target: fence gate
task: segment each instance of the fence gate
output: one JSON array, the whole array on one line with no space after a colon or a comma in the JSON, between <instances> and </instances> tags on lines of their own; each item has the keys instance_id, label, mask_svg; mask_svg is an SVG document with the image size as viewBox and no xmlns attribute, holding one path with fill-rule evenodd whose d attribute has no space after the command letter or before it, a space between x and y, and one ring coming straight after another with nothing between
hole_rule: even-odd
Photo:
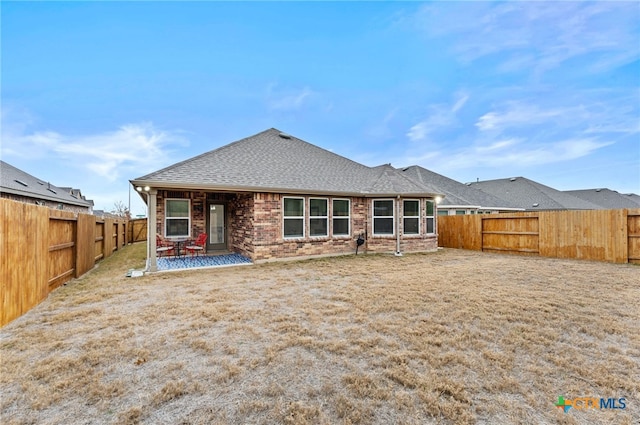
<instances>
[{"instance_id":1,"label":"fence gate","mask_svg":"<svg viewBox=\"0 0 640 425\"><path fill-rule=\"evenodd\" d=\"M537 216L522 217L517 217L501 216L496 214L489 216L482 216L481 220L482 234L482 251L497 251L530 255L539 254L539 221Z\"/></svg>"}]
</instances>

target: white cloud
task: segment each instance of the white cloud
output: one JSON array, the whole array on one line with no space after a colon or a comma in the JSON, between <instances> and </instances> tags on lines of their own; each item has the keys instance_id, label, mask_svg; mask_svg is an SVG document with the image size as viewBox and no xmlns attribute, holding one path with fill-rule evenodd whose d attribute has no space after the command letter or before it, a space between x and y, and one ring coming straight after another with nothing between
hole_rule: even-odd
<instances>
[{"instance_id":1,"label":"white cloud","mask_svg":"<svg viewBox=\"0 0 640 425\"><path fill-rule=\"evenodd\" d=\"M456 115L463 107L469 99L469 94L458 92L453 106L442 104L434 104L429 106L430 113L425 119L412 126L405 135L413 142L428 141L429 136L434 132L448 128L456 123Z\"/></svg>"},{"instance_id":2,"label":"white cloud","mask_svg":"<svg viewBox=\"0 0 640 425\"><path fill-rule=\"evenodd\" d=\"M113 182L123 175L130 177L129 172L140 174L156 169L170 161L170 152L174 147L183 146L188 142L178 133L160 130L151 123L138 123L124 125L115 130L96 134L74 135L67 135L52 131L41 131L29 132L25 127L10 125L5 127L3 122L2 140L3 138L2 150L3 156L16 156L24 158L47 158L59 166L80 167L89 173L99 176ZM16 134L15 129L23 131Z\"/></svg>"},{"instance_id":3,"label":"white cloud","mask_svg":"<svg viewBox=\"0 0 640 425\"><path fill-rule=\"evenodd\" d=\"M637 37L639 10L636 2L525 2L491 3L462 2L429 4L421 8L409 21L421 31L434 38L450 37L453 42L453 51L460 61L468 63L489 55L501 53L507 56L497 67L502 71L531 70L535 75L555 68L570 59L586 55L591 59L590 71L599 72L630 63L640 58L640 44Z\"/></svg>"},{"instance_id":4,"label":"white cloud","mask_svg":"<svg viewBox=\"0 0 640 425\"><path fill-rule=\"evenodd\" d=\"M481 116L478 120L475 125L480 131L501 131L506 128L530 125L537 125L554 120L559 117L568 116L572 113L575 118L575 108L553 109L545 109L541 108L536 105L530 105L518 102L508 102L504 107L502 112L491 111Z\"/></svg>"},{"instance_id":5,"label":"white cloud","mask_svg":"<svg viewBox=\"0 0 640 425\"><path fill-rule=\"evenodd\" d=\"M308 87L305 87L301 89L278 89L276 84L270 84L267 89L267 105L270 110L288 111L297 110L303 107L310 97L311 97L316 93Z\"/></svg>"}]
</instances>

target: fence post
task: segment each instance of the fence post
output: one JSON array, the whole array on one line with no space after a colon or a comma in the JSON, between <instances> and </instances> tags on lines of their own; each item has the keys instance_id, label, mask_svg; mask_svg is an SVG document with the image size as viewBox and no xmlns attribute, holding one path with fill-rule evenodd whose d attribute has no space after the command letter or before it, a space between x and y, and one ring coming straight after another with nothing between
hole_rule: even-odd
<instances>
[{"instance_id":1,"label":"fence post","mask_svg":"<svg viewBox=\"0 0 640 425\"><path fill-rule=\"evenodd\" d=\"M95 216L86 214L78 214L76 229L76 249L75 278L79 277L91 269L95 262L95 256L94 252L95 248Z\"/></svg>"}]
</instances>

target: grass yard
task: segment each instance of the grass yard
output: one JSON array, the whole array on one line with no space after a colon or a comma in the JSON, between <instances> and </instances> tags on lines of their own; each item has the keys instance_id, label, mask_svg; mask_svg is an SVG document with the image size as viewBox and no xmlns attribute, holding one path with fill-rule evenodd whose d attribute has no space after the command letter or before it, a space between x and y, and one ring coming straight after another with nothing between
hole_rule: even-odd
<instances>
[{"instance_id":1,"label":"grass yard","mask_svg":"<svg viewBox=\"0 0 640 425\"><path fill-rule=\"evenodd\" d=\"M0 330L0 411L2 424L249 424L253 423L316 424L640 424L640 270L639 266L487 254L455 250L403 256L366 255L254 266L156 274L139 278L125 278L127 268L143 266L144 244L126 248L101 263L97 269L52 293L44 303ZM568 399L583 397L626 398L626 409L571 409L566 413L554 406L560 395Z\"/></svg>"}]
</instances>

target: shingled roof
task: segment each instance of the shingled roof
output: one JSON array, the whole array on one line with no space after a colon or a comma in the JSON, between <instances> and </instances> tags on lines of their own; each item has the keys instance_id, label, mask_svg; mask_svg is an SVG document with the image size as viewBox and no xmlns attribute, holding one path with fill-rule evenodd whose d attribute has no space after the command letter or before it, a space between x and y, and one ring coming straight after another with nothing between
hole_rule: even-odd
<instances>
[{"instance_id":1,"label":"shingled roof","mask_svg":"<svg viewBox=\"0 0 640 425\"><path fill-rule=\"evenodd\" d=\"M434 190L445 194L445 198L439 203L439 208L468 207L480 208L509 209L520 210L523 209L506 200L501 199L485 192L419 166L414 165L401 170L411 178L423 184L429 184Z\"/></svg>"},{"instance_id":2,"label":"shingled roof","mask_svg":"<svg viewBox=\"0 0 640 425\"><path fill-rule=\"evenodd\" d=\"M442 195L428 186L413 181L391 166L368 167L282 132L274 128L259 133L135 179L131 181L132 185L186 189L248 191L262 192L289 193L328 194L358 196L431 196Z\"/></svg>"},{"instance_id":3,"label":"shingled roof","mask_svg":"<svg viewBox=\"0 0 640 425\"><path fill-rule=\"evenodd\" d=\"M471 183L471 186L516 205L527 210L584 210L601 209L598 205L581 199L564 192L560 191L523 177L513 177L504 179L490 180Z\"/></svg>"},{"instance_id":4,"label":"shingled roof","mask_svg":"<svg viewBox=\"0 0 640 425\"><path fill-rule=\"evenodd\" d=\"M564 192L595 204L601 207L601 209L607 209L640 208L640 206L630 194L624 195L612 190L604 188L597 189L573 190Z\"/></svg>"},{"instance_id":5,"label":"shingled roof","mask_svg":"<svg viewBox=\"0 0 640 425\"><path fill-rule=\"evenodd\" d=\"M67 190L56 186L35 177L3 161L0 161L0 190L3 192L35 199L38 200L45 200L84 207L90 207L93 203L84 199L72 196Z\"/></svg>"}]
</instances>

